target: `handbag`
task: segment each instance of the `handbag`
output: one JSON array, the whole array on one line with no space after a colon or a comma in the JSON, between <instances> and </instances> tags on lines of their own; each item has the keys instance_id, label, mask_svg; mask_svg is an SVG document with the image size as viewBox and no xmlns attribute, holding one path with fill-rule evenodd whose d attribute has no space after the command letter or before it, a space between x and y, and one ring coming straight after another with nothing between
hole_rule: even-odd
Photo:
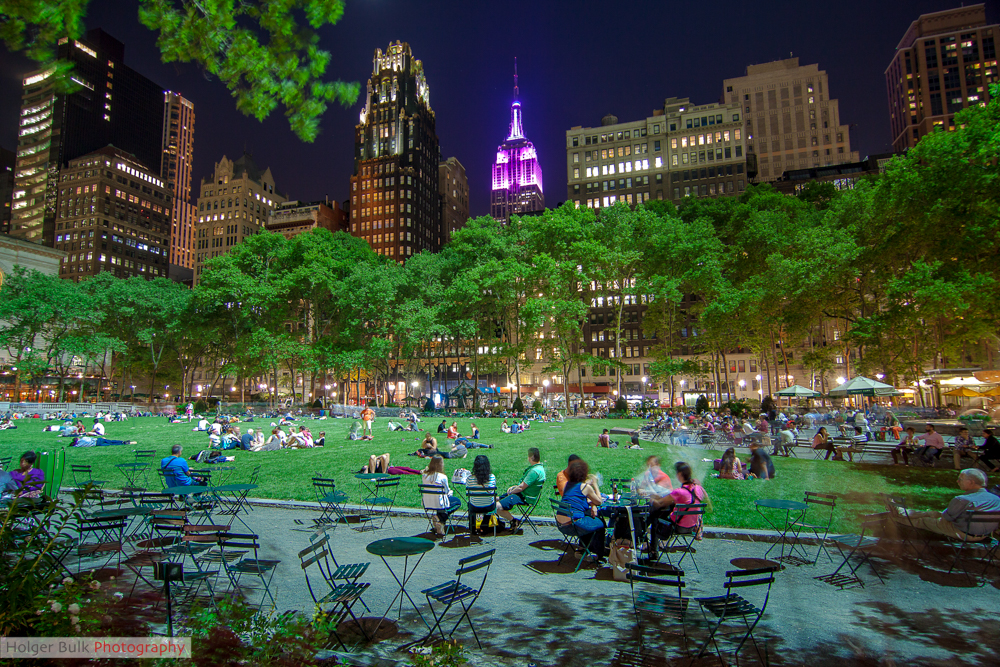
<instances>
[{"instance_id":1,"label":"handbag","mask_svg":"<svg viewBox=\"0 0 1000 667\"><path fill-rule=\"evenodd\" d=\"M461 468L457 468L453 473L452 479L452 483L462 485L466 484L467 480L471 473L468 469Z\"/></svg>"}]
</instances>

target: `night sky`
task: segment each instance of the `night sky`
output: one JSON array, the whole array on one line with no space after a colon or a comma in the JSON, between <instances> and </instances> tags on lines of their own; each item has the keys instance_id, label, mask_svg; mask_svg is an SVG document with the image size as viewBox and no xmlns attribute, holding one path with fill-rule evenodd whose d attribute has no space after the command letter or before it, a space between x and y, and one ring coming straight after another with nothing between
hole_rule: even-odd
<instances>
[{"instance_id":1,"label":"night sky","mask_svg":"<svg viewBox=\"0 0 1000 667\"><path fill-rule=\"evenodd\" d=\"M891 150L884 72L903 33L918 15L959 6L959 0L844 0L838 3L788 2L609 2L538 0L531 2L348 0L344 20L321 31L321 45L333 55L327 78L361 82L362 96L350 109L332 106L322 119L322 133L314 144L303 143L290 130L286 119L278 110L262 124L239 113L223 84L206 78L195 64L161 64L154 35L138 23L136 2L92 0L86 27L100 27L126 44L125 63L167 89L176 90L195 103L196 120L194 190L222 156L238 157L246 144L260 168L270 167L280 190L297 200L346 199L352 170L353 136L375 50L397 40L408 42L425 69L443 157L456 156L468 170L472 215L488 214L490 166L497 146L506 136L512 92L513 59L517 56L525 134L536 144L542 165L547 205L553 206L566 199L565 131L573 126L598 126L603 115L611 111L623 122L647 117L667 96L690 97L694 105L719 101L723 79L744 74L746 66L796 55L802 64L816 63L829 74L832 96L840 100L841 122L852 124L851 146L863 156ZM34 64L0 49L0 146L15 149L22 77ZM987 2L988 21L998 21L996 7Z\"/></svg>"}]
</instances>

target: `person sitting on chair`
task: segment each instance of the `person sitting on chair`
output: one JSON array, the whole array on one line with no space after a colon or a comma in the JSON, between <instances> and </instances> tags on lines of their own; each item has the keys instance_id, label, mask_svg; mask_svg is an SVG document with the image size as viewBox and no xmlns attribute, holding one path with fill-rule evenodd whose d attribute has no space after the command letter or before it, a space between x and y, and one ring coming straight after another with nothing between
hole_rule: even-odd
<instances>
[{"instance_id":1,"label":"person sitting on chair","mask_svg":"<svg viewBox=\"0 0 1000 667\"><path fill-rule=\"evenodd\" d=\"M592 506L594 499L589 495L593 492L586 487L585 483L589 476L589 467L581 458L571 462L568 466L567 482L560 511L556 518L561 526L572 524L582 544L586 543L590 551L599 562L605 557L605 524L596 515L596 506ZM561 511L570 511L570 516L562 514ZM598 498L597 504L601 504Z\"/></svg>"},{"instance_id":2,"label":"person sitting on chair","mask_svg":"<svg viewBox=\"0 0 1000 667\"><path fill-rule=\"evenodd\" d=\"M651 498L650 503L654 509L649 514L650 532L650 558L655 560L658 547L658 539L668 539L671 535L680 533L689 534L698 530L700 518L696 516L679 516L672 511L675 505L683 505L701 503L707 498L705 491L694 477L689 465L684 462L677 462L674 467L681 485L663 496ZM661 515L669 511L669 515L665 521L659 521Z\"/></svg>"},{"instance_id":3,"label":"person sitting on chair","mask_svg":"<svg viewBox=\"0 0 1000 667\"><path fill-rule=\"evenodd\" d=\"M908 455L915 450L916 443L915 429L912 427L908 427L904 438L890 451L894 464L899 464L899 457L901 454L905 465L909 464Z\"/></svg>"},{"instance_id":4,"label":"person sitting on chair","mask_svg":"<svg viewBox=\"0 0 1000 667\"><path fill-rule=\"evenodd\" d=\"M203 479L199 477L192 477L189 472L189 466L187 462L181 455L183 450L181 445L174 445L171 449L171 455L161 460L161 470L164 475L166 487L189 486L197 484L203 484Z\"/></svg>"},{"instance_id":5,"label":"person sitting on chair","mask_svg":"<svg viewBox=\"0 0 1000 667\"><path fill-rule=\"evenodd\" d=\"M35 451L25 451L19 460L20 468L9 473L0 473L0 490L6 498L16 497L27 498L39 498L42 494L45 480L44 471L34 467L37 457Z\"/></svg>"},{"instance_id":6,"label":"person sitting on chair","mask_svg":"<svg viewBox=\"0 0 1000 667\"><path fill-rule=\"evenodd\" d=\"M580 460L580 457L574 454L568 456L567 468L557 473L556 482L556 494L562 497L568 480L568 474L569 464L576 460Z\"/></svg>"},{"instance_id":7,"label":"person sitting on chair","mask_svg":"<svg viewBox=\"0 0 1000 667\"><path fill-rule=\"evenodd\" d=\"M496 477L491 471L491 466L488 457L484 455L477 455L474 461L472 472L466 481L466 492L483 492L496 489ZM476 514L488 514L496 510L496 501L487 497L468 497L469 531L472 535L482 534L486 532L485 519L481 531L476 529Z\"/></svg>"},{"instance_id":8,"label":"person sitting on chair","mask_svg":"<svg viewBox=\"0 0 1000 667\"><path fill-rule=\"evenodd\" d=\"M439 456L433 456L422 474L421 480L423 485L437 485L442 487L442 492L433 494L423 494L423 504L425 508L438 510L432 517L432 523L435 533L441 536L445 534L444 525L447 521L448 515L461 506L461 501L453 496L453 492L449 487L448 478L443 472L443 459Z\"/></svg>"},{"instance_id":9,"label":"person sitting on chair","mask_svg":"<svg viewBox=\"0 0 1000 667\"><path fill-rule=\"evenodd\" d=\"M783 450L783 455L787 457L791 455L792 449L795 443L795 434L793 430L793 425L788 421L779 433L779 437L774 444L774 449L773 454L778 455L782 453L778 450Z\"/></svg>"},{"instance_id":10,"label":"person sitting on chair","mask_svg":"<svg viewBox=\"0 0 1000 667\"><path fill-rule=\"evenodd\" d=\"M517 505L530 504L534 503L542 492L546 477L546 472L540 461L540 453L538 448L531 447L528 451L528 467L525 471L522 480L518 485L508 488L500 500L500 507L497 511L498 515L510 524L511 532L515 532L521 523L513 517L509 510Z\"/></svg>"},{"instance_id":11,"label":"person sitting on chair","mask_svg":"<svg viewBox=\"0 0 1000 667\"><path fill-rule=\"evenodd\" d=\"M992 429L984 429L985 442L979 448L979 460L983 462L986 466L991 466L991 472L996 472L1000 471L1000 441L995 437Z\"/></svg>"},{"instance_id":12,"label":"person sitting on chair","mask_svg":"<svg viewBox=\"0 0 1000 667\"><path fill-rule=\"evenodd\" d=\"M953 498L946 509L942 512L906 510L891 503L889 509L894 521L902 526L911 526L963 541L982 541L987 539L998 526L998 521L969 523L965 515L966 511L987 512L1000 512L1000 498L984 488L987 482L986 474L979 469L971 468L960 471L957 481L959 487L964 493Z\"/></svg>"},{"instance_id":13,"label":"person sitting on chair","mask_svg":"<svg viewBox=\"0 0 1000 667\"><path fill-rule=\"evenodd\" d=\"M929 465L933 465L935 458L944 447L944 441L941 435L937 433L933 424L927 424L925 433L920 435L916 436L916 440L924 440L924 445L918 448L916 453L920 460Z\"/></svg>"}]
</instances>

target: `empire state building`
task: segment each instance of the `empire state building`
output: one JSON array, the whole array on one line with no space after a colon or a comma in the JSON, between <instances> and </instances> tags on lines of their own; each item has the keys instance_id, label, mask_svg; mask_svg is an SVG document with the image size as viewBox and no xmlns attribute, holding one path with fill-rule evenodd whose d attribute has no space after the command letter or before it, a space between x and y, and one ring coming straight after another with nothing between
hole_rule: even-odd
<instances>
[{"instance_id":1,"label":"empire state building","mask_svg":"<svg viewBox=\"0 0 1000 667\"><path fill-rule=\"evenodd\" d=\"M522 124L522 108L518 97L517 74L515 60L514 89L514 100L511 106L510 124L507 138L498 148L495 162L492 168L491 216L502 223L508 223L511 216L545 209L543 189L542 172L534 145L525 137Z\"/></svg>"}]
</instances>

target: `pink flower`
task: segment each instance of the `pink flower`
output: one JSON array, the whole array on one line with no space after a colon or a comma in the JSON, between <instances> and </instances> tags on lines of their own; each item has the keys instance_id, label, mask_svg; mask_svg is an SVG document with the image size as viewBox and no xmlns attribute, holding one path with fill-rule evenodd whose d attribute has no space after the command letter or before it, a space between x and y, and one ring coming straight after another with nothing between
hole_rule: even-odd
<instances>
[{"instance_id":1,"label":"pink flower","mask_svg":"<svg viewBox=\"0 0 1000 667\"><path fill-rule=\"evenodd\" d=\"M52 602L51 607L50 606L51 611L57 613L61 611L62 607L61 603L57 602Z\"/></svg>"},{"instance_id":2,"label":"pink flower","mask_svg":"<svg viewBox=\"0 0 1000 667\"><path fill-rule=\"evenodd\" d=\"M69 613L75 616L79 614L81 610L79 604L74 603L69 605L68 609Z\"/></svg>"}]
</instances>

